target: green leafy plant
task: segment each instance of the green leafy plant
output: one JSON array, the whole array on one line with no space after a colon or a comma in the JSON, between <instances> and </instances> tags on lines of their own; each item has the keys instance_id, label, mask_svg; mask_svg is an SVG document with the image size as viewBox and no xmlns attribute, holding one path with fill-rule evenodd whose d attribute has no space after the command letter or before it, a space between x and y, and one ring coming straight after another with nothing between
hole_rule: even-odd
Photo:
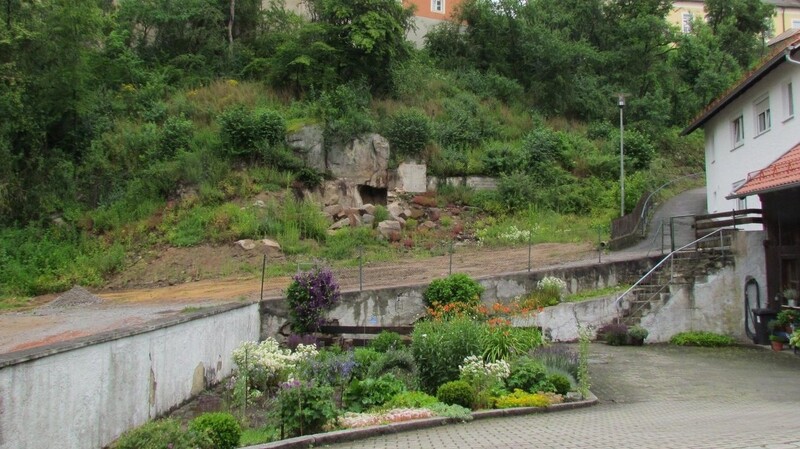
<instances>
[{"instance_id":1,"label":"green leafy plant","mask_svg":"<svg viewBox=\"0 0 800 449\"><path fill-rule=\"evenodd\" d=\"M472 421L473 417L470 408L455 404L446 404L439 402L426 407L438 416L458 419L464 422Z\"/></svg>"},{"instance_id":2,"label":"green leafy plant","mask_svg":"<svg viewBox=\"0 0 800 449\"><path fill-rule=\"evenodd\" d=\"M610 323L601 327L597 332L598 338L602 338L607 344L614 346L620 346L628 344L628 328L625 324L619 323Z\"/></svg>"},{"instance_id":3,"label":"green leafy plant","mask_svg":"<svg viewBox=\"0 0 800 449\"><path fill-rule=\"evenodd\" d=\"M368 375L371 365L381 358L381 353L378 352L371 348L355 348L353 352L354 355L355 365L353 372L354 379L365 379Z\"/></svg>"},{"instance_id":4,"label":"green leafy plant","mask_svg":"<svg viewBox=\"0 0 800 449\"><path fill-rule=\"evenodd\" d=\"M467 382L462 380L455 380L443 384L437 389L436 396L439 401L446 404L451 404L460 405L467 408L471 408L475 404L476 396L474 388Z\"/></svg>"},{"instance_id":5,"label":"green leafy plant","mask_svg":"<svg viewBox=\"0 0 800 449\"><path fill-rule=\"evenodd\" d=\"M423 299L426 305L430 307L436 305L444 305L455 302L475 305L480 302L480 295L484 289L481 285L466 274L456 273L445 278L433 280L423 293Z\"/></svg>"},{"instance_id":6,"label":"green leafy plant","mask_svg":"<svg viewBox=\"0 0 800 449\"><path fill-rule=\"evenodd\" d=\"M567 375L563 373L552 373L547 375L547 380L554 388L554 392L558 394L565 395L572 389L572 383Z\"/></svg>"},{"instance_id":7,"label":"green leafy plant","mask_svg":"<svg viewBox=\"0 0 800 449\"><path fill-rule=\"evenodd\" d=\"M236 418L229 413L221 412L215 413L205 413L192 420L189 424L189 429L199 434L207 436L212 443L214 448L219 449L234 449L238 446L242 430L240 425Z\"/></svg>"},{"instance_id":8,"label":"green leafy plant","mask_svg":"<svg viewBox=\"0 0 800 449\"><path fill-rule=\"evenodd\" d=\"M431 321L418 323L415 327L412 336L412 353L417 364L418 374L421 389L429 394L436 391L437 387L445 382L458 379L460 374L458 367L466 357L481 353L480 338L483 331L481 324L465 318L458 318L448 321L435 322Z\"/></svg>"},{"instance_id":9,"label":"green leafy plant","mask_svg":"<svg viewBox=\"0 0 800 449\"><path fill-rule=\"evenodd\" d=\"M484 331L481 337L482 356L488 361L497 361L503 359L509 359L525 353L542 344L541 332L535 328L523 328L513 327L508 319L500 318L493 318L488 321L487 325L483 327Z\"/></svg>"},{"instance_id":10,"label":"green leafy plant","mask_svg":"<svg viewBox=\"0 0 800 449\"><path fill-rule=\"evenodd\" d=\"M379 352L384 353L393 349L400 349L404 346L402 336L398 333L386 331L382 331L377 337L370 342L369 347Z\"/></svg>"},{"instance_id":11,"label":"green leafy plant","mask_svg":"<svg viewBox=\"0 0 800 449\"><path fill-rule=\"evenodd\" d=\"M426 408L439 402L437 398L420 391L406 391L395 395L392 399L385 403L385 407L389 409L394 408Z\"/></svg>"},{"instance_id":12,"label":"green leafy plant","mask_svg":"<svg viewBox=\"0 0 800 449\"><path fill-rule=\"evenodd\" d=\"M649 331L641 326L636 325L629 328L627 333L629 342L633 343L637 342L642 342L646 339L649 334Z\"/></svg>"},{"instance_id":13,"label":"green leafy plant","mask_svg":"<svg viewBox=\"0 0 800 449\"><path fill-rule=\"evenodd\" d=\"M406 390L405 384L400 380L391 374L385 374L378 378L369 378L362 380L354 380L348 387L344 394L344 404L349 411L360 412L381 406L390 400L398 394Z\"/></svg>"},{"instance_id":14,"label":"green leafy plant","mask_svg":"<svg viewBox=\"0 0 800 449\"><path fill-rule=\"evenodd\" d=\"M417 371L416 362L410 350L404 348L397 350L390 350L380 355L370 366L367 377L377 378L385 374L392 374L404 383L408 388L415 388L417 383Z\"/></svg>"},{"instance_id":15,"label":"green leafy plant","mask_svg":"<svg viewBox=\"0 0 800 449\"><path fill-rule=\"evenodd\" d=\"M670 343L675 345L684 346L718 347L725 346L730 346L735 344L735 339L729 336L719 334L711 332L701 331L691 331L687 332L682 332L672 336L670 339Z\"/></svg>"},{"instance_id":16,"label":"green leafy plant","mask_svg":"<svg viewBox=\"0 0 800 449\"><path fill-rule=\"evenodd\" d=\"M165 420L152 421L126 432L111 446L115 449L162 449L166 448L181 449L193 449L199 446L202 447L210 448L209 441L204 439L203 435L199 435L189 432L184 431L178 421L173 419L163 419Z\"/></svg>"},{"instance_id":17,"label":"green leafy plant","mask_svg":"<svg viewBox=\"0 0 800 449\"><path fill-rule=\"evenodd\" d=\"M425 147L433 136L433 130L429 117L421 110L416 108L402 109L387 119L387 124L384 131L385 135L389 141L393 152L396 151L400 154L406 156L416 157L420 156Z\"/></svg>"},{"instance_id":18,"label":"green leafy plant","mask_svg":"<svg viewBox=\"0 0 800 449\"><path fill-rule=\"evenodd\" d=\"M800 330L795 330L791 335L789 339L789 345L793 347L793 348L797 348L800 347Z\"/></svg>"},{"instance_id":19,"label":"green leafy plant","mask_svg":"<svg viewBox=\"0 0 800 449\"><path fill-rule=\"evenodd\" d=\"M783 326L787 326L791 324L800 322L800 312L790 309L785 309L787 310L782 310L777 314L776 319L779 324Z\"/></svg>"},{"instance_id":20,"label":"green leafy plant","mask_svg":"<svg viewBox=\"0 0 800 449\"><path fill-rule=\"evenodd\" d=\"M528 392L535 393L540 391L547 392L551 392L555 391L555 387L549 382L547 370L539 361L528 357L521 357L512 363L511 368L511 372L506 382L507 387L511 390L519 389Z\"/></svg>"},{"instance_id":21,"label":"green leafy plant","mask_svg":"<svg viewBox=\"0 0 800 449\"><path fill-rule=\"evenodd\" d=\"M272 413L273 418L283 425L289 436L299 436L321 432L327 423L337 418L338 414L333 398L333 388L326 386L318 386L313 383L309 383L297 381L292 381L281 385L275 398L276 405Z\"/></svg>"}]
</instances>

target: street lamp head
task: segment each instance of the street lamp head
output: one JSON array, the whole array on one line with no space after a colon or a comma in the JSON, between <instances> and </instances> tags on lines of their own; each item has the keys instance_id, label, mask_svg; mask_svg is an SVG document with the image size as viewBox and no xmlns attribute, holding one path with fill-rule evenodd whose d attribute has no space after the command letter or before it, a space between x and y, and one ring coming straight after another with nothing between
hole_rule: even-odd
<instances>
[{"instance_id":1,"label":"street lamp head","mask_svg":"<svg viewBox=\"0 0 800 449\"><path fill-rule=\"evenodd\" d=\"M619 108L624 108L625 104L625 97L622 95L621 94L618 98L618 102Z\"/></svg>"}]
</instances>

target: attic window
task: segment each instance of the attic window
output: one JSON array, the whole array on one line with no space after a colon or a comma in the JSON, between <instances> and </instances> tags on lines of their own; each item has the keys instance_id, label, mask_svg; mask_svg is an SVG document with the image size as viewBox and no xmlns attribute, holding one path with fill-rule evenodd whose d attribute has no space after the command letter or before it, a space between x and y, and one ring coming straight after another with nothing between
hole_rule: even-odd
<instances>
[{"instance_id":1,"label":"attic window","mask_svg":"<svg viewBox=\"0 0 800 449\"><path fill-rule=\"evenodd\" d=\"M692 24L693 16L692 14L687 12L682 14L682 19L681 23L682 27L682 31L684 34L688 34L692 32Z\"/></svg>"}]
</instances>

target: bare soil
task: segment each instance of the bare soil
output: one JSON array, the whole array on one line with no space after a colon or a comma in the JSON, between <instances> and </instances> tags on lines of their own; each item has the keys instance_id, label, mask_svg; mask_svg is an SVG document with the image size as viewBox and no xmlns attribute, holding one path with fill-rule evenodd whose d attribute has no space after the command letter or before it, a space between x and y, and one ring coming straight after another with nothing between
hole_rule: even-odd
<instances>
[{"instance_id":1,"label":"bare soil","mask_svg":"<svg viewBox=\"0 0 800 449\"><path fill-rule=\"evenodd\" d=\"M260 271L263 252L243 250L233 246L201 246L193 248L166 248L159 254L146 256L110 282L108 288L93 292L102 302L89 302L68 308L44 307L0 314L0 354L18 351L110 331L144 325L150 321L206 307L232 302L257 300L260 296ZM390 262L370 264L363 268L363 288L369 288L421 284L448 274L450 270L450 256L446 255L422 259L410 257ZM525 271L528 266L528 248L486 249L470 245L456 249L452 260L452 271L478 276ZM534 246L531 252L531 265L535 268L558 265L597 257L590 245L585 243L548 243ZM357 290L359 286L358 268L333 269L343 290ZM264 297L279 297L290 281L290 276L268 277L264 284ZM33 299L32 305L43 306L55 299L55 294ZM286 262L279 254L269 254L270 263Z\"/></svg>"}]
</instances>

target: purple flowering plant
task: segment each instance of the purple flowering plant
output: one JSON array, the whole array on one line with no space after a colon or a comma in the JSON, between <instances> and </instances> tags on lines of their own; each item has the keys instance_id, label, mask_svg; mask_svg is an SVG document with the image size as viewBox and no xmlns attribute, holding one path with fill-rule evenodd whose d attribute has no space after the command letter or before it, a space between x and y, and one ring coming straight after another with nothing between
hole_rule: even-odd
<instances>
[{"instance_id":1,"label":"purple flowering plant","mask_svg":"<svg viewBox=\"0 0 800 449\"><path fill-rule=\"evenodd\" d=\"M292 332L305 334L317 331L326 322L325 313L333 308L339 301L341 296L338 283L330 269L325 268L302 272L295 275L292 282L287 289L287 298L289 305L289 321Z\"/></svg>"}]
</instances>

